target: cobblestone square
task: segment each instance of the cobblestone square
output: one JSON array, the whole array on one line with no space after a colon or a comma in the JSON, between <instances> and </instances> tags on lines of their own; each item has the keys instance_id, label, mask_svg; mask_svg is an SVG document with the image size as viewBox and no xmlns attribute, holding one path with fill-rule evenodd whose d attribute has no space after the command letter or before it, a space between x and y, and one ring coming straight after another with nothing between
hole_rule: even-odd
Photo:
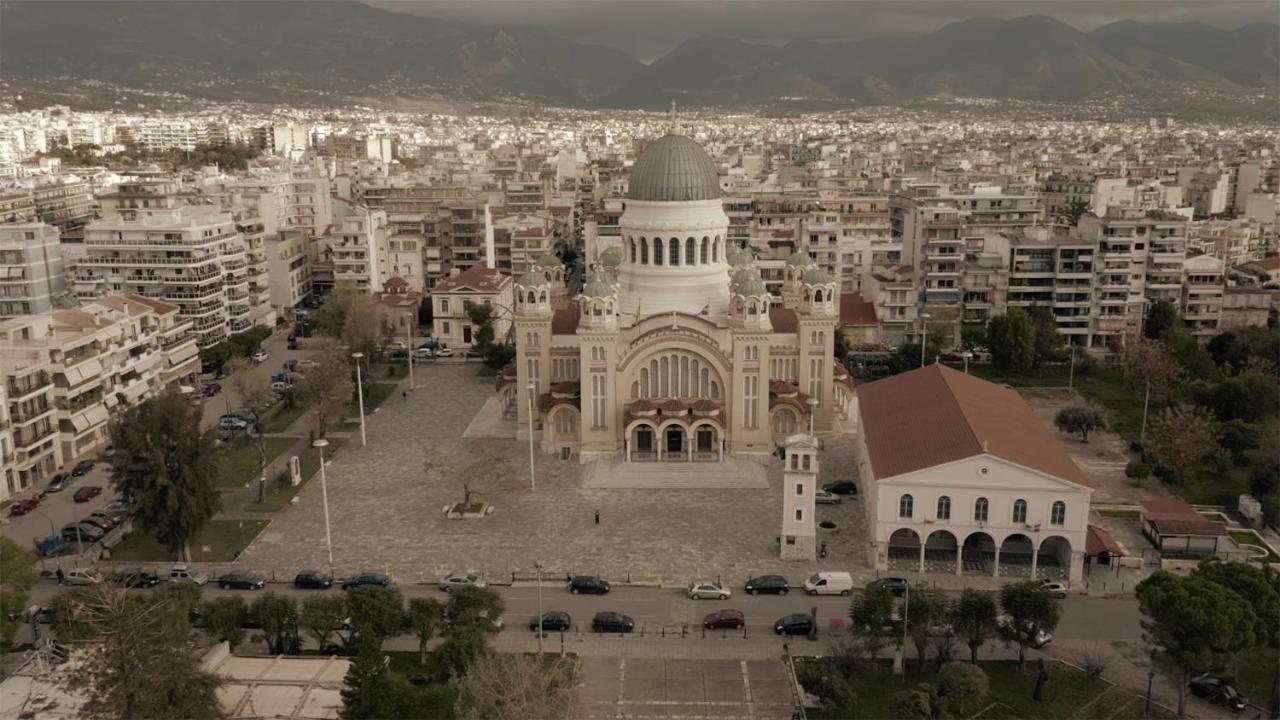
<instances>
[{"instance_id":1,"label":"cobblestone square","mask_svg":"<svg viewBox=\"0 0 1280 720\"><path fill-rule=\"evenodd\" d=\"M422 368L406 401L397 391L368 421L368 447L360 448L358 434L352 436L326 469L336 575L366 570L389 572L399 583L417 582L462 569L482 572L495 581L533 574L535 561L542 561L548 574L598 574L615 581L683 583L698 577L717 577L735 585L760 572L779 572L797 581L819 568L867 570L864 509L858 499L819 508L819 518L836 520L840 531L824 535L831 555L819 563L783 563L777 559L776 541L781 519L781 463L770 457L767 474L770 489L595 489L582 487L583 465L539 453L536 457L536 490L529 489L527 444L508 438L462 438L463 431L493 392L492 378L477 377L475 364L439 364ZM302 568L325 568L326 559L321 487L317 477L306 485L294 506L282 511L242 559L247 566L284 575ZM443 507L461 500L464 476L496 510L484 520L449 520L442 515ZM853 474L852 445L847 438L827 442L819 482Z\"/></svg>"}]
</instances>

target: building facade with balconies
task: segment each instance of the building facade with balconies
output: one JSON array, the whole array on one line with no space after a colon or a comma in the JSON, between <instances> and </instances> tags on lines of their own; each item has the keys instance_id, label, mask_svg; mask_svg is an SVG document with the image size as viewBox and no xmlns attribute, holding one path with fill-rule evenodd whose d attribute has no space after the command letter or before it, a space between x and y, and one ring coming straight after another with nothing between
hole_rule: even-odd
<instances>
[{"instance_id":1,"label":"building facade with balconies","mask_svg":"<svg viewBox=\"0 0 1280 720\"><path fill-rule=\"evenodd\" d=\"M54 226L41 223L27 223L12 225L0 225L0 318L42 313L52 309L54 301L67 293L66 280L63 264L59 232Z\"/></svg>"}]
</instances>

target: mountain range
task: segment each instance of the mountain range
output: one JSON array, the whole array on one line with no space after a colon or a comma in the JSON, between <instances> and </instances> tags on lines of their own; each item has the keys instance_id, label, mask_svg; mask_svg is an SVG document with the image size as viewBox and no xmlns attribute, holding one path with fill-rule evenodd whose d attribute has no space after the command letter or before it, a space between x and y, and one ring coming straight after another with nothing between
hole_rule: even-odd
<instances>
[{"instance_id":1,"label":"mountain range","mask_svg":"<svg viewBox=\"0 0 1280 720\"><path fill-rule=\"evenodd\" d=\"M395 13L354 2L295 0L159 2L91 1L0 3L0 65L11 91L20 91L25 83L70 78L208 99L272 102L375 100L380 98L517 99L560 105L604 107L661 107L673 100L688 105L746 105L796 97L888 104L941 94L1070 102L1105 93L1145 94L1208 85L1245 91L1274 90L1280 79L1280 25L1259 22L1228 31L1198 23L1117 22L1086 33L1047 16L968 19L915 38L875 38L854 42L794 41L781 47L706 36L688 40L648 65L616 49L525 28L482 26Z\"/></svg>"}]
</instances>

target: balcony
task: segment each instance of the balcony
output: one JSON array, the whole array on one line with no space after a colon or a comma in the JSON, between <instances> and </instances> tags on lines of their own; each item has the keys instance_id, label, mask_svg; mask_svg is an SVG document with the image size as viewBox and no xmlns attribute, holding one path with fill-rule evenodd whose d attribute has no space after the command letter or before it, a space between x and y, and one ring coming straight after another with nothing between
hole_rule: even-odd
<instances>
[{"instance_id":1,"label":"balcony","mask_svg":"<svg viewBox=\"0 0 1280 720\"><path fill-rule=\"evenodd\" d=\"M41 444L57 434L57 429L51 426L47 428L39 430L29 435L19 432L14 434L13 439L15 451L29 455Z\"/></svg>"}]
</instances>

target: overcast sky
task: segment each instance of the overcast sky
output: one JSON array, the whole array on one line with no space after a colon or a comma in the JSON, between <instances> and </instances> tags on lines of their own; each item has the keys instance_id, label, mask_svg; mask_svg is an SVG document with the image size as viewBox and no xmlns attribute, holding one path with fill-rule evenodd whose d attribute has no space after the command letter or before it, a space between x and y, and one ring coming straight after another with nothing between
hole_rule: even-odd
<instances>
[{"instance_id":1,"label":"overcast sky","mask_svg":"<svg viewBox=\"0 0 1280 720\"><path fill-rule=\"evenodd\" d=\"M577 41L614 46L648 62L687 39L709 34L780 45L799 37L817 40L855 40L873 36L908 36L929 33L948 23L986 15L1005 18L1034 14L1049 15L1085 31L1121 19L1170 22L1199 21L1229 29L1254 21L1276 22L1280 13L1278 0L959 0L870 0L850 2L798 0L364 0L370 4L394 11L493 25L521 25L539 28Z\"/></svg>"}]
</instances>

